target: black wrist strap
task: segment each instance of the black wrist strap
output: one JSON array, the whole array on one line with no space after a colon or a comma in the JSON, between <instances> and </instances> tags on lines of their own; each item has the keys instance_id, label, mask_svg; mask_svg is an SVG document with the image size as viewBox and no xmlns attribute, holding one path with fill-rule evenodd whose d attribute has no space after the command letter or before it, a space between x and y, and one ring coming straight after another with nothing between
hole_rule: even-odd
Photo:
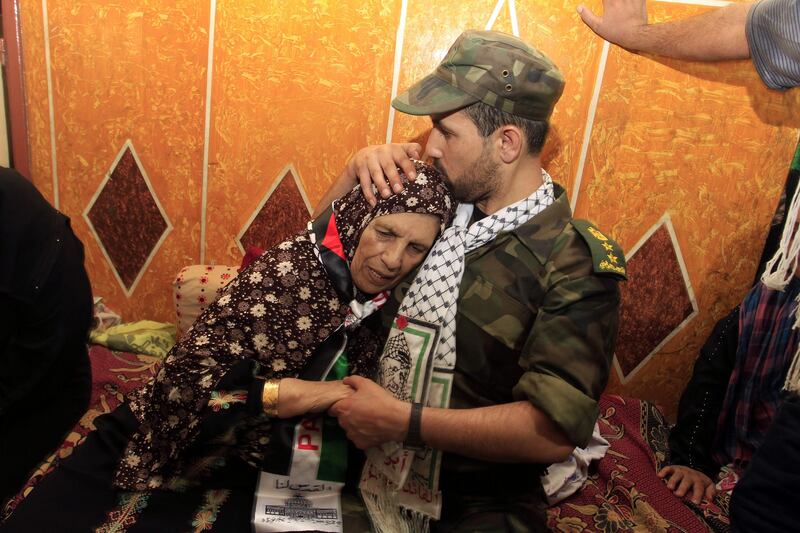
<instances>
[{"instance_id":1,"label":"black wrist strap","mask_svg":"<svg viewBox=\"0 0 800 533\"><path fill-rule=\"evenodd\" d=\"M404 447L413 450L420 450L424 448L425 444L422 439L421 430L421 422L423 405L417 402L413 402L411 407L411 411L408 430L406 438L404 442Z\"/></svg>"}]
</instances>

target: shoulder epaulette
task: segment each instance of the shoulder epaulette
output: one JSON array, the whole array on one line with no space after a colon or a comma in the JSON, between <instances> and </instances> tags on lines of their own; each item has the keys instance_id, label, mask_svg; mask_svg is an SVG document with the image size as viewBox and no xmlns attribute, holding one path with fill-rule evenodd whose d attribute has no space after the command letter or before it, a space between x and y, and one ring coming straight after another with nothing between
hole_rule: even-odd
<instances>
[{"instance_id":1,"label":"shoulder epaulette","mask_svg":"<svg viewBox=\"0 0 800 533\"><path fill-rule=\"evenodd\" d=\"M594 271L599 274L615 275L627 280L626 262L623 250L614 240L607 236L599 230L591 223L585 220L572 220L572 224L580 235L588 245L592 256Z\"/></svg>"}]
</instances>

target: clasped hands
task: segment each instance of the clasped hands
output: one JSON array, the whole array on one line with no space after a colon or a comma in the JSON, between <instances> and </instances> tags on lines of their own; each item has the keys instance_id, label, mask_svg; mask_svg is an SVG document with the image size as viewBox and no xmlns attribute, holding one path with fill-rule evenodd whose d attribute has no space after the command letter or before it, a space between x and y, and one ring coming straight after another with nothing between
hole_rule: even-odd
<instances>
[{"instance_id":1,"label":"clasped hands","mask_svg":"<svg viewBox=\"0 0 800 533\"><path fill-rule=\"evenodd\" d=\"M341 381L326 381L312 382L289 378L283 379L281 385L281 403L279 414L281 418L285 418L310 413L327 412L338 419L339 424L345 431L348 438L361 450L393 441L402 442L407 435L411 404L397 399L390 393L375 382L359 376L349 376Z\"/></svg>"}]
</instances>

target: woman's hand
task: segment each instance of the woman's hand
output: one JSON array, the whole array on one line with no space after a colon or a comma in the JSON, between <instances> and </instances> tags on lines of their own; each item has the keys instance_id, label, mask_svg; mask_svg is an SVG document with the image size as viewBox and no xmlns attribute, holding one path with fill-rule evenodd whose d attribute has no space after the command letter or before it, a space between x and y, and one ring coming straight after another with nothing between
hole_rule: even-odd
<instances>
[{"instance_id":1,"label":"woman's hand","mask_svg":"<svg viewBox=\"0 0 800 533\"><path fill-rule=\"evenodd\" d=\"M278 405L278 416L283 419L310 413L326 412L333 404L353 394L354 389L340 381L309 381L292 378L285 378L280 381Z\"/></svg>"},{"instance_id":2,"label":"woman's hand","mask_svg":"<svg viewBox=\"0 0 800 533\"><path fill-rule=\"evenodd\" d=\"M392 441L401 442L406 438L410 419L411 404L397 399L387 390L370 380L360 376L349 376L343 381L354 388L355 392L352 397L337 403L330 409L329 414L338 418L339 424L345 431L348 439L362 450Z\"/></svg>"},{"instance_id":3,"label":"woman's hand","mask_svg":"<svg viewBox=\"0 0 800 533\"><path fill-rule=\"evenodd\" d=\"M665 479L668 488L673 491L676 496L689 498L695 504L700 504L703 497L710 502L716 492L715 486L711 479L703 473L686 466L678 465L671 465L663 468L657 473L658 477ZM688 497L691 491L691 498Z\"/></svg>"}]
</instances>

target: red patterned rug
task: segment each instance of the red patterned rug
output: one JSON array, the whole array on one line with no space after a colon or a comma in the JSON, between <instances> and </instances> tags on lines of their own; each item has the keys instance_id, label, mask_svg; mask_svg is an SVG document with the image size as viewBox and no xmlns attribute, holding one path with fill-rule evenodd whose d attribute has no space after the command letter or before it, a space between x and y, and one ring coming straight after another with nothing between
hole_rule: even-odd
<instances>
[{"instance_id":1,"label":"red patterned rug","mask_svg":"<svg viewBox=\"0 0 800 533\"><path fill-rule=\"evenodd\" d=\"M575 533L593 532L616 533L620 532L655 533L729 531L728 508L729 492L718 495L713 502L696 506L674 495L656 475L667 459L669 426L658 408L648 402L606 394L600 401L600 431L610 444L607 454L594 468L582 490L548 511L548 527L553 531Z\"/></svg>"},{"instance_id":2,"label":"red patterned rug","mask_svg":"<svg viewBox=\"0 0 800 533\"><path fill-rule=\"evenodd\" d=\"M126 394L139 387L154 376L160 358L152 356L113 351L98 345L92 345L89 352L92 368L92 376L93 386L89 409L69 434L61 446L37 468L25 486L18 495L7 503L0 513L0 518L7 516L44 476L56 468L59 461L69 456L73 450L94 428L93 421L98 416L110 412L123 402Z\"/></svg>"}]
</instances>

